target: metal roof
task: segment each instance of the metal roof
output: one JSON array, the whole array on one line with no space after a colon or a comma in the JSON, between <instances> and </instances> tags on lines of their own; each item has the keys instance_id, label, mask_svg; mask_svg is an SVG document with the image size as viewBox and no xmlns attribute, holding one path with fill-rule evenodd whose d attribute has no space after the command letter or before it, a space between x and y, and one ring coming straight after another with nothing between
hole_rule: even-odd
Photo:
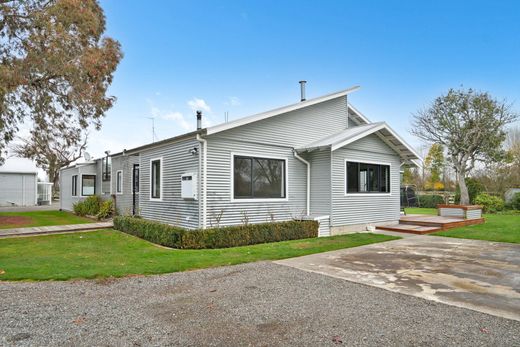
<instances>
[{"instance_id":1,"label":"metal roof","mask_svg":"<svg viewBox=\"0 0 520 347\"><path fill-rule=\"evenodd\" d=\"M390 147L394 150L407 162L412 162L415 160L421 160L417 152L403 139L384 122L378 122L359 126L351 127L334 134L313 142L303 147L296 149L299 152L311 151L324 148L329 148L332 152L362 138L374 133Z\"/></svg>"}]
</instances>

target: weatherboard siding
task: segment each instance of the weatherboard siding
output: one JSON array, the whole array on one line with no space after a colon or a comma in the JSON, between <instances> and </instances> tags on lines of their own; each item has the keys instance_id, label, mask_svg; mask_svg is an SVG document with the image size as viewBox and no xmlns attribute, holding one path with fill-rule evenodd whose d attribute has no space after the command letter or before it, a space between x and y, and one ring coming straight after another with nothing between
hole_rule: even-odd
<instances>
[{"instance_id":1,"label":"weatherboard siding","mask_svg":"<svg viewBox=\"0 0 520 347\"><path fill-rule=\"evenodd\" d=\"M181 198L181 175L187 173L193 172L198 173L198 155L192 155L189 151L195 147L199 148L199 143L195 138L191 138L140 151L140 184L139 205L140 215L145 218L188 228L197 228L199 225L199 214L198 205L199 201L195 200L185 200ZM163 186L162 193L162 201L155 201L150 199L150 161L157 158L162 158L162 182Z\"/></svg>"},{"instance_id":2,"label":"weatherboard siding","mask_svg":"<svg viewBox=\"0 0 520 347\"><path fill-rule=\"evenodd\" d=\"M84 200L86 197L81 196L81 174L96 175L96 195L101 195L99 191L100 183L100 179L98 171L98 163L93 163L75 167L67 168L60 170L60 208L64 210L72 211L74 203ZM72 175L78 175L77 184L77 196L72 196Z\"/></svg>"},{"instance_id":3,"label":"weatherboard siding","mask_svg":"<svg viewBox=\"0 0 520 347\"><path fill-rule=\"evenodd\" d=\"M331 152L328 148L324 150L319 150L311 152L305 158L311 163L311 194L310 198L311 206L310 211L312 215L330 215L331 211L331 156Z\"/></svg>"},{"instance_id":4,"label":"weatherboard siding","mask_svg":"<svg viewBox=\"0 0 520 347\"><path fill-rule=\"evenodd\" d=\"M133 164L139 164L139 155L112 157L112 169L111 190L115 197L116 204L116 208L119 214L130 215L132 214L133 201L132 186ZM122 170L122 193L116 193L117 183L117 171ZM139 194L136 194L136 210L139 206Z\"/></svg>"},{"instance_id":5,"label":"weatherboard siding","mask_svg":"<svg viewBox=\"0 0 520 347\"><path fill-rule=\"evenodd\" d=\"M291 147L249 143L216 136L208 136L207 171L208 176L207 189L207 226L217 226L219 214L221 216L220 225L238 225L246 222L253 223L259 223L274 220L278 221L289 220L296 217L300 217L306 213L306 166L295 158ZM232 153L269 158L282 158L287 159L288 179L288 199L282 199L275 201L246 201L232 199Z\"/></svg>"},{"instance_id":6,"label":"weatherboard siding","mask_svg":"<svg viewBox=\"0 0 520 347\"><path fill-rule=\"evenodd\" d=\"M400 212L400 158L394 151L375 135L370 135L332 152L332 210L331 223L333 227L339 226L365 224L392 221L398 221ZM391 194L383 195L361 194L345 195L345 159L353 161L379 163L391 165L390 179L391 183Z\"/></svg>"},{"instance_id":7,"label":"weatherboard siding","mask_svg":"<svg viewBox=\"0 0 520 347\"><path fill-rule=\"evenodd\" d=\"M24 206L32 206L36 204L36 187L37 177L36 173L22 173L0 172L0 206Z\"/></svg>"},{"instance_id":8,"label":"weatherboard siding","mask_svg":"<svg viewBox=\"0 0 520 347\"><path fill-rule=\"evenodd\" d=\"M224 136L230 140L245 141L297 148L301 147L307 144L343 130L347 128L348 115L347 114L347 101L346 97L340 97L325 102L279 115L225 131L215 135Z\"/></svg>"}]
</instances>

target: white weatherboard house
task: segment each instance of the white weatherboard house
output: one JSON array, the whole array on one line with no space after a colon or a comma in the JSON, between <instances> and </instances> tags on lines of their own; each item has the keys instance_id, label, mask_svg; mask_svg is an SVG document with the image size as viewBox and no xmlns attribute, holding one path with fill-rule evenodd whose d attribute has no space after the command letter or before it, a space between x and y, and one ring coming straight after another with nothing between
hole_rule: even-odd
<instances>
[{"instance_id":1,"label":"white weatherboard house","mask_svg":"<svg viewBox=\"0 0 520 347\"><path fill-rule=\"evenodd\" d=\"M188 228L196 228L288 220L295 218L316 219L320 221L320 236L364 229L369 225L396 223L400 215L400 169L403 164L412 165L420 156L384 122L373 123L347 102L348 95L359 88L355 87L306 101L302 90L302 102L207 128L200 128L196 131L115 154L89 162L62 169L60 179L62 209L71 210L73 203L89 195L114 196L120 213L137 213L145 218ZM202 114L198 113L199 126Z\"/></svg>"}]
</instances>

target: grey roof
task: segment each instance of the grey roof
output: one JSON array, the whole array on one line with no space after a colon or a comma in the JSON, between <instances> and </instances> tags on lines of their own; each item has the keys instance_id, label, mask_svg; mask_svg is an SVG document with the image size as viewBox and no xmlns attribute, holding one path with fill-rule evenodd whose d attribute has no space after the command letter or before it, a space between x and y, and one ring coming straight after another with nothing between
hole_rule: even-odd
<instances>
[{"instance_id":1,"label":"grey roof","mask_svg":"<svg viewBox=\"0 0 520 347\"><path fill-rule=\"evenodd\" d=\"M415 150L384 122L377 122L348 128L339 132L308 144L300 148L296 149L299 152L311 151L324 148L330 148L331 151L341 148L364 137L374 133L389 146L393 149L404 159L409 162L416 160L420 160L420 157Z\"/></svg>"}]
</instances>

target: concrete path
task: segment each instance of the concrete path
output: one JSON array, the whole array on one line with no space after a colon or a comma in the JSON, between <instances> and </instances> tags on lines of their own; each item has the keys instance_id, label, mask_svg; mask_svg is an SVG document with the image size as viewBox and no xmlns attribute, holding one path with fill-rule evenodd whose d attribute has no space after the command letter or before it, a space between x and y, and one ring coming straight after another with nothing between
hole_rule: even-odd
<instances>
[{"instance_id":1,"label":"concrete path","mask_svg":"<svg viewBox=\"0 0 520 347\"><path fill-rule=\"evenodd\" d=\"M59 201L55 201L50 205L45 205L37 206L39 205L31 206L16 206L0 207L0 212L21 212L40 211L59 210L60 208L60 203Z\"/></svg>"},{"instance_id":2,"label":"concrete path","mask_svg":"<svg viewBox=\"0 0 520 347\"><path fill-rule=\"evenodd\" d=\"M399 240L278 261L276 263L304 270L405 294L520 321L520 245L513 244L429 236L415 236Z\"/></svg>"},{"instance_id":3,"label":"concrete path","mask_svg":"<svg viewBox=\"0 0 520 347\"><path fill-rule=\"evenodd\" d=\"M113 227L113 223L111 221L109 222L90 223L80 224L65 225L53 226L48 226L36 227L24 228L4 229L0 229L0 238L9 237L31 236L35 235L46 234L52 234L90 230L109 228Z\"/></svg>"}]
</instances>

